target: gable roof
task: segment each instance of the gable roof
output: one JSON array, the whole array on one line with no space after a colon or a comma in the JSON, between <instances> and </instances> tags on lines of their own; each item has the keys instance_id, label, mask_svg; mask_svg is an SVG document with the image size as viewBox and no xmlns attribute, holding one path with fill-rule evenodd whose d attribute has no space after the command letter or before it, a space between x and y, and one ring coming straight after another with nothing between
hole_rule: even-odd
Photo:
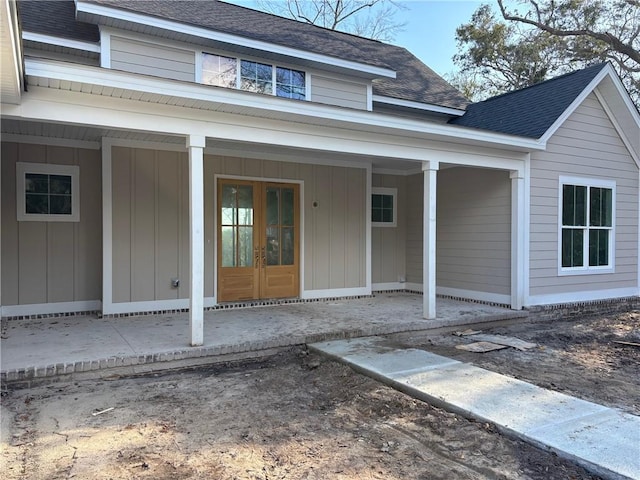
<instances>
[{"instance_id":1,"label":"gable roof","mask_svg":"<svg viewBox=\"0 0 640 480\"><path fill-rule=\"evenodd\" d=\"M541 138L553 125L596 77L608 65L604 62L587 68L544 81L529 87L497 96L468 106L463 116L450 120L450 124L533 138Z\"/></svg>"},{"instance_id":2,"label":"gable roof","mask_svg":"<svg viewBox=\"0 0 640 480\"><path fill-rule=\"evenodd\" d=\"M376 79L373 84L373 94L456 109L463 109L470 103L463 95L404 48L365 38L312 25L216 0L84 0L84 3L136 13L151 17L287 47L396 71L396 79ZM63 36L70 39L97 42L99 37L97 26L77 21L73 1L50 1L40 2L22 1L21 6L24 31Z\"/></svg>"}]
</instances>

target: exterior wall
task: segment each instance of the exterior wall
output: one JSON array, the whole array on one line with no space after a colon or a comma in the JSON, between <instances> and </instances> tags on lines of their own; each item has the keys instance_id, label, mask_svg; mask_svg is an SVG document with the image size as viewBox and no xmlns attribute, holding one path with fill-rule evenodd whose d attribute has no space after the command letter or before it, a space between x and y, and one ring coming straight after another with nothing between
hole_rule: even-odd
<instances>
[{"instance_id":1,"label":"exterior wall","mask_svg":"<svg viewBox=\"0 0 640 480\"><path fill-rule=\"evenodd\" d=\"M2 306L41 304L59 302L93 301L101 299L102 243L101 166L100 151L66 147L2 142L1 174L2 184L1 192L2 224L1 254L2 258ZM80 166L80 222L53 222L17 221L16 192L16 162L30 162Z\"/></svg>"},{"instance_id":2,"label":"exterior wall","mask_svg":"<svg viewBox=\"0 0 640 480\"><path fill-rule=\"evenodd\" d=\"M407 211L406 198L407 194L406 183L406 177L402 176L373 174L372 187L388 187L397 189L397 227L372 227L372 284L403 282L406 281L406 259Z\"/></svg>"},{"instance_id":3,"label":"exterior wall","mask_svg":"<svg viewBox=\"0 0 640 480\"><path fill-rule=\"evenodd\" d=\"M438 289L453 289L503 295L510 295L511 207L511 193L509 172L505 171L459 167L440 169L437 175L437 198L436 281ZM407 176L407 234L406 261L407 283L415 285L422 285L423 251L423 174Z\"/></svg>"},{"instance_id":4,"label":"exterior wall","mask_svg":"<svg viewBox=\"0 0 640 480\"><path fill-rule=\"evenodd\" d=\"M423 252L423 174L421 173L406 177L406 187L407 191L406 195L407 207L406 215L407 227L406 265L407 283L422 284L423 262L422 264Z\"/></svg>"},{"instance_id":5,"label":"exterior wall","mask_svg":"<svg viewBox=\"0 0 640 480\"><path fill-rule=\"evenodd\" d=\"M357 83L348 81L344 79L331 78L315 74L311 75L311 101L332 105L367 110L367 85L364 83Z\"/></svg>"},{"instance_id":6,"label":"exterior wall","mask_svg":"<svg viewBox=\"0 0 640 480\"><path fill-rule=\"evenodd\" d=\"M591 94L567 120L549 140L547 150L532 154L531 169L530 281L530 295L542 298L542 303L553 303L541 296L590 291L633 288L638 286L638 169L595 95ZM558 184L560 175L570 175L589 178L612 180L616 182L615 272L611 274L558 275ZM534 298L532 304L538 303Z\"/></svg>"},{"instance_id":7,"label":"exterior wall","mask_svg":"<svg viewBox=\"0 0 640 480\"><path fill-rule=\"evenodd\" d=\"M195 82L195 51L175 48L116 36L111 36L111 68L129 72L177 80Z\"/></svg>"},{"instance_id":8,"label":"exterior wall","mask_svg":"<svg viewBox=\"0 0 640 480\"><path fill-rule=\"evenodd\" d=\"M437 255L436 262L438 287L444 287L505 295L510 295L511 285L511 183L508 171L468 168L449 168L438 171L437 208Z\"/></svg>"},{"instance_id":9,"label":"exterior wall","mask_svg":"<svg viewBox=\"0 0 640 480\"><path fill-rule=\"evenodd\" d=\"M113 297L114 303L185 298L189 296L188 178L188 162L186 153L158 151L115 146L112 153L113 189ZM304 291L366 286L366 219L365 214L366 170L362 169L269 161L205 155L204 169L205 181L205 297L215 297L214 269L216 229L214 222L215 206L215 176L220 175L278 180L303 180L301 192L304 268ZM171 288L171 278L180 278L180 288Z\"/></svg>"}]
</instances>

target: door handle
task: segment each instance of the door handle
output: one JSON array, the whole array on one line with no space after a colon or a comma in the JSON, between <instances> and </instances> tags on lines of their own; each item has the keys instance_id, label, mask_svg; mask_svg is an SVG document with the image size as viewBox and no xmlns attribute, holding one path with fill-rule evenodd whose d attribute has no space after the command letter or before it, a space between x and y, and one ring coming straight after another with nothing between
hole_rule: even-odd
<instances>
[{"instance_id":1,"label":"door handle","mask_svg":"<svg viewBox=\"0 0 640 480\"><path fill-rule=\"evenodd\" d=\"M254 268L258 269L260 265L260 257L259 248L260 247L256 246L254 248Z\"/></svg>"},{"instance_id":2,"label":"door handle","mask_svg":"<svg viewBox=\"0 0 640 480\"><path fill-rule=\"evenodd\" d=\"M262 259L262 268L265 268L266 266L266 247L264 246L261 247Z\"/></svg>"}]
</instances>

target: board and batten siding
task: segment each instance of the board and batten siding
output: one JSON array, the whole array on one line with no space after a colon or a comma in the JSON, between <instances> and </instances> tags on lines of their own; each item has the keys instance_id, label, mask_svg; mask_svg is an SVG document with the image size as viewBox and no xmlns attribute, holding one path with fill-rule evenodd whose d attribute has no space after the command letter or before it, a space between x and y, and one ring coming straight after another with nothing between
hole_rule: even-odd
<instances>
[{"instance_id":1,"label":"board and batten siding","mask_svg":"<svg viewBox=\"0 0 640 480\"><path fill-rule=\"evenodd\" d=\"M112 69L176 80L195 82L195 51L177 48L121 37L113 35L111 39L111 65Z\"/></svg>"},{"instance_id":2,"label":"board and batten siding","mask_svg":"<svg viewBox=\"0 0 640 480\"><path fill-rule=\"evenodd\" d=\"M213 199L213 174L219 174L242 177L303 181L301 204L304 220L300 230L304 229L304 290L317 290L366 287L366 169L318 165L205 155L205 202L209 198ZM205 216L206 245L208 249L210 237L212 245L215 232L213 222L208 227L209 215ZM205 272L207 283L214 274Z\"/></svg>"},{"instance_id":3,"label":"board and batten siding","mask_svg":"<svg viewBox=\"0 0 640 480\"><path fill-rule=\"evenodd\" d=\"M395 227L372 227L372 284L402 282L406 280L406 236L407 232L406 215L407 208L406 203L406 176L373 174L372 181L372 187L397 188L397 218Z\"/></svg>"},{"instance_id":4,"label":"board and batten siding","mask_svg":"<svg viewBox=\"0 0 640 480\"><path fill-rule=\"evenodd\" d=\"M532 154L531 169L530 281L530 296L636 287L638 282L638 169L596 96L592 92L548 141L546 151ZM615 273L607 274L558 275L558 220L559 177L563 175L616 181L615 268Z\"/></svg>"},{"instance_id":5,"label":"board and batten siding","mask_svg":"<svg viewBox=\"0 0 640 480\"><path fill-rule=\"evenodd\" d=\"M479 292L506 295L510 294L510 271L511 192L509 172L496 170L457 167L441 169L437 172L436 263L436 286ZM421 285L423 264L423 174L417 174L407 177L407 282Z\"/></svg>"},{"instance_id":6,"label":"board and batten siding","mask_svg":"<svg viewBox=\"0 0 640 480\"><path fill-rule=\"evenodd\" d=\"M2 142L1 179L2 237L1 241L2 269L2 302L4 306L100 300L102 295L102 218L101 195L101 158L99 150L7 142ZM80 222L61 222L17 221L16 192L16 162L24 162L79 166Z\"/></svg>"},{"instance_id":7,"label":"board and batten siding","mask_svg":"<svg viewBox=\"0 0 640 480\"><path fill-rule=\"evenodd\" d=\"M508 171L459 167L438 170L437 203L437 247L436 268L437 286L494 294L509 295L511 287L511 182Z\"/></svg>"},{"instance_id":8,"label":"board and batten siding","mask_svg":"<svg viewBox=\"0 0 640 480\"><path fill-rule=\"evenodd\" d=\"M311 77L311 101L326 104L358 109L366 110L368 106L367 99L367 85L364 83L357 83L344 79L332 78L314 74Z\"/></svg>"},{"instance_id":9,"label":"board and batten siding","mask_svg":"<svg viewBox=\"0 0 640 480\"><path fill-rule=\"evenodd\" d=\"M113 147L112 155L113 233L113 299L114 303L189 298L188 161L186 153L170 152L124 147ZM304 290L334 289L366 286L366 170L362 169L204 155L205 245L205 297L215 297L214 269L216 228L215 221L215 175L304 181L301 203L304 212ZM171 278L180 278L179 288L171 287Z\"/></svg>"}]
</instances>

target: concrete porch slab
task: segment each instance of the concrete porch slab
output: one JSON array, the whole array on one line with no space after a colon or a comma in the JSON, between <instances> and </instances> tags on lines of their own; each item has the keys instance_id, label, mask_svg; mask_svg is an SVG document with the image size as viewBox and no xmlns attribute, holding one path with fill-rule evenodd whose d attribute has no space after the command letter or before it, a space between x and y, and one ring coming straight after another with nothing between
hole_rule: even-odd
<instances>
[{"instance_id":1,"label":"concrete porch slab","mask_svg":"<svg viewBox=\"0 0 640 480\"><path fill-rule=\"evenodd\" d=\"M72 374L91 376L109 375L119 369L125 374L225 361L231 357L256 356L280 348L328 340L362 337L414 331L457 325L461 322L476 323L526 318L527 312L509 310L487 305L437 298L438 319L426 320L421 317L422 296L404 293L383 293L369 298L293 303L260 307L206 311L204 326L204 346L189 347L189 322L187 313L106 318L91 316L59 317L30 320L2 320L2 336L0 352L0 380L4 382L27 381Z\"/></svg>"}]
</instances>

